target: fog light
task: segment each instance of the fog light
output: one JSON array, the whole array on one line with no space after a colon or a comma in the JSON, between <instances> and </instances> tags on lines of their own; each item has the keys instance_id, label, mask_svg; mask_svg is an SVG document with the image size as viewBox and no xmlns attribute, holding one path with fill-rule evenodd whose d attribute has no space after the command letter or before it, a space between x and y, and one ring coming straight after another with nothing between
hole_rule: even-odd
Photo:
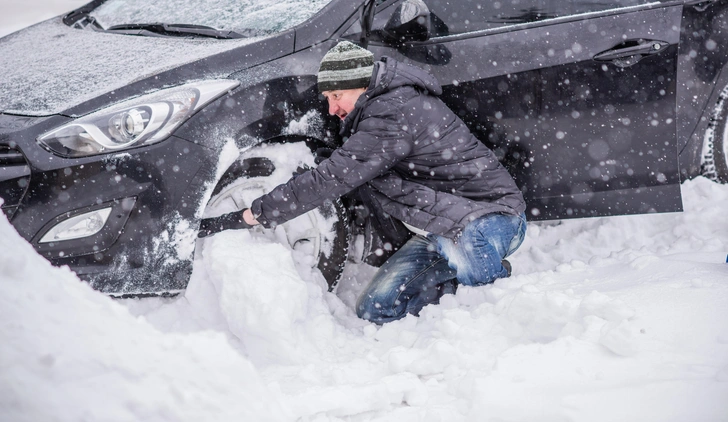
<instances>
[{"instance_id":1,"label":"fog light","mask_svg":"<svg viewBox=\"0 0 728 422\"><path fill-rule=\"evenodd\" d=\"M111 212L111 207L99 209L72 217L57 224L46 233L38 243L45 243L75 239L91 236L99 232L104 226Z\"/></svg>"}]
</instances>

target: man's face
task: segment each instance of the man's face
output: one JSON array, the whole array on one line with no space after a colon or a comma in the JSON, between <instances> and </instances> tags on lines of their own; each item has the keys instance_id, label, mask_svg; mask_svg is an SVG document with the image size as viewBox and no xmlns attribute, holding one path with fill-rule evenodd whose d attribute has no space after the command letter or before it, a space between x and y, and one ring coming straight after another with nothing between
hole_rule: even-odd
<instances>
[{"instance_id":1,"label":"man's face","mask_svg":"<svg viewBox=\"0 0 728 422\"><path fill-rule=\"evenodd\" d=\"M366 88L358 88L356 89L325 91L322 93L328 102L330 115L336 115L340 117L340 119L344 120L346 116L354 110L356 102L361 94L365 92Z\"/></svg>"}]
</instances>

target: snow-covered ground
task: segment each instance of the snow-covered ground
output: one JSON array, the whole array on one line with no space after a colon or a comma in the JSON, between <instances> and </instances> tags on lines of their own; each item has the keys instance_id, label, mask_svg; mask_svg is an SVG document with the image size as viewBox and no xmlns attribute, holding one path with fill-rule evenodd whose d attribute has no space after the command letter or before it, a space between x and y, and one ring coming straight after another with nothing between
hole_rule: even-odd
<instances>
[{"instance_id":1,"label":"snow-covered ground","mask_svg":"<svg viewBox=\"0 0 728 422\"><path fill-rule=\"evenodd\" d=\"M683 184L684 213L570 220L555 224L530 224L525 243L512 258L514 276L485 287L461 289L415 316L379 327L358 319L350 308L357 292L371 275L370 267L350 267L337 295L327 292L320 274L307 270L306 257L268 238L245 231L225 232L203 241L188 290L178 298L114 300L92 290L67 269L52 267L18 236L3 215L0 222L0 421L567 421L728 421L728 218L728 187L700 178Z\"/></svg>"},{"instance_id":2,"label":"snow-covered ground","mask_svg":"<svg viewBox=\"0 0 728 422\"><path fill-rule=\"evenodd\" d=\"M137 421L261 420L434 421L534 420L543 421L711 421L728 420L728 233L728 187L701 178L684 184L685 213L572 220L556 224L531 224L523 247L513 256L514 276L483 288L461 287L455 296L445 296L440 305L426 307L419 318L411 317L379 327L357 319L347 298L327 293L320 275L299 270L288 248L245 231L227 232L207 239L187 292L179 298L113 300L90 289L68 270L51 267L0 217L0 383L0 421ZM349 293L368 278L369 271L350 271L343 290Z\"/></svg>"}]
</instances>

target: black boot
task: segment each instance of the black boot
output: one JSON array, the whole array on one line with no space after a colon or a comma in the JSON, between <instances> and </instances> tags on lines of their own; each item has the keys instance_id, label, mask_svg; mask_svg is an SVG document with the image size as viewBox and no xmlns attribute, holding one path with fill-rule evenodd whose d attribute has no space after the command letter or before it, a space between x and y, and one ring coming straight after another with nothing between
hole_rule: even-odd
<instances>
[{"instance_id":1,"label":"black boot","mask_svg":"<svg viewBox=\"0 0 728 422\"><path fill-rule=\"evenodd\" d=\"M501 262L502 266L506 269L507 273L506 278L511 276L512 271L512 267L509 261L504 259Z\"/></svg>"},{"instance_id":2,"label":"black boot","mask_svg":"<svg viewBox=\"0 0 728 422\"><path fill-rule=\"evenodd\" d=\"M458 284L457 280L453 279L445 282L437 286L437 302L438 304L441 297L446 294L455 294L457 290Z\"/></svg>"}]
</instances>

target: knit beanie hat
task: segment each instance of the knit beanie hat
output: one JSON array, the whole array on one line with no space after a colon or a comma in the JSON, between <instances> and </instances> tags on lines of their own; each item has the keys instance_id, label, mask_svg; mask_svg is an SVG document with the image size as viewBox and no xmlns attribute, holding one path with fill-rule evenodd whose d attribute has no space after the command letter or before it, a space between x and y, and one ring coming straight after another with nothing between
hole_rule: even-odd
<instances>
[{"instance_id":1,"label":"knit beanie hat","mask_svg":"<svg viewBox=\"0 0 728 422\"><path fill-rule=\"evenodd\" d=\"M373 54L367 50L347 41L342 41L326 53L321 62L318 74L318 88L320 92L335 90L342 90L368 87L373 71Z\"/></svg>"}]
</instances>

